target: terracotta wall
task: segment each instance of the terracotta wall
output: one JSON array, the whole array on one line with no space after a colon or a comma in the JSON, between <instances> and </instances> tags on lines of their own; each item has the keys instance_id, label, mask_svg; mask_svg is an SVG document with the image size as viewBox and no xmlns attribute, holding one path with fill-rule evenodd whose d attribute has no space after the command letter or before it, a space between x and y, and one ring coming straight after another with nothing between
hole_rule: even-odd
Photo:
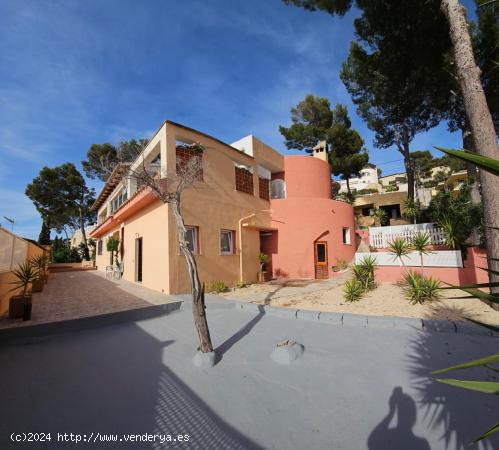
<instances>
[{"instance_id":1,"label":"terracotta wall","mask_svg":"<svg viewBox=\"0 0 499 450\"><path fill-rule=\"evenodd\" d=\"M315 278L314 259L314 241L326 241L328 246L328 274L332 275L332 268L339 260L352 261L356 248L353 207L345 202L331 200L329 164L319 159L307 156L290 156L285 158L286 199L276 199L271 201L272 217L272 226L278 230L263 240L262 251L272 256L272 274L277 277ZM343 244L343 227L349 228L350 236L350 244Z\"/></svg>"}]
</instances>

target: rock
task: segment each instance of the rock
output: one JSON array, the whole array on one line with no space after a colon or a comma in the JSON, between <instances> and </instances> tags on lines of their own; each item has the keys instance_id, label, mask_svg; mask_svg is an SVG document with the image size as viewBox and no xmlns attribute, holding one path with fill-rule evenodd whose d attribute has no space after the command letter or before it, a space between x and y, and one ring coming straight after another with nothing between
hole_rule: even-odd
<instances>
[{"instance_id":1,"label":"rock","mask_svg":"<svg viewBox=\"0 0 499 450\"><path fill-rule=\"evenodd\" d=\"M278 343L270 355L271 359L280 364L284 365L288 365L303 355L304 351L304 346L301 344L291 340L289 340Z\"/></svg>"},{"instance_id":2,"label":"rock","mask_svg":"<svg viewBox=\"0 0 499 450\"><path fill-rule=\"evenodd\" d=\"M208 353L204 353L200 351L198 351L195 355L192 360L194 365L197 367L202 368L208 368L212 367L216 364L217 360L217 356L215 352L216 351L213 351Z\"/></svg>"}]
</instances>

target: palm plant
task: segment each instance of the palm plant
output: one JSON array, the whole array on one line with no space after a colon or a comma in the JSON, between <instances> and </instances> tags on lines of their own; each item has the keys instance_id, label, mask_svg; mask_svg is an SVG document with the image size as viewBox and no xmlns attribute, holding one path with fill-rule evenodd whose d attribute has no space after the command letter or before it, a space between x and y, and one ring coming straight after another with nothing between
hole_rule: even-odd
<instances>
[{"instance_id":1,"label":"palm plant","mask_svg":"<svg viewBox=\"0 0 499 450\"><path fill-rule=\"evenodd\" d=\"M375 283L374 268L376 264L376 258L371 256L367 256L362 259L359 263L354 265L352 269L355 279L361 283L364 290L374 289Z\"/></svg>"},{"instance_id":2,"label":"palm plant","mask_svg":"<svg viewBox=\"0 0 499 450\"><path fill-rule=\"evenodd\" d=\"M389 253L391 253L394 255L395 259L399 259L402 266L405 266L402 258L408 255L411 249L410 243L404 238L398 237L389 242L387 248Z\"/></svg>"},{"instance_id":3,"label":"palm plant","mask_svg":"<svg viewBox=\"0 0 499 450\"><path fill-rule=\"evenodd\" d=\"M34 268L38 271L39 277L42 278L45 274L47 264L48 260L47 256L43 255L44 254L40 254L33 257L30 262L33 267Z\"/></svg>"},{"instance_id":4,"label":"palm plant","mask_svg":"<svg viewBox=\"0 0 499 450\"><path fill-rule=\"evenodd\" d=\"M388 218L386 211L380 208L374 208L373 216L375 219L379 224L381 226L385 224Z\"/></svg>"},{"instance_id":5,"label":"palm plant","mask_svg":"<svg viewBox=\"0 0 499 450\"><path fill-rule=\"evenodd\" d=\"M414 200L414 199L408 197L404 200L403 204L404 208L402 216L415 224L417 218L419 214L419 209L418 205Z\"/></svg>"},{"instance_id":6,"label":"palm plant","mask_svg":"<svg viewBox=\"0 0 499 450\"><path fill-rule=\"evenodd\" d=\"M465 243L460 235L458 231L457 226L449 217L445 216L437 223L443 230L446 236L445 238L446 246L452 249L457 250L463 248Z\"/></svg>"},{"instance_id":7,"label":"palm plant","mask_svg":"<svg viewBox=\"0 0 499 450\"><path fill-rule=\"evenodd\" d=\"M423 260L423 254L427 254L431 253L430 249L431 243L431 238L429 234L430 233L418 231L411 239L411 245L413 249L417 251L420 255L421 262L421 266L424 267Z\"/></svg>"},{"instance_id":8,"label":"palm plant","mask_svg":"<svg viewBox=\"0 0 499 450\"><path fill-rule=\"evenodd\" d=\"M9 283L15 286L11 290L11 292L22 288L22 296L25 297L27 291L28 285L38 278L39 274L37 270L32 266L30 262L19 263L18 268L11 271L17 279Z\"/></svg>"}]
</instances>

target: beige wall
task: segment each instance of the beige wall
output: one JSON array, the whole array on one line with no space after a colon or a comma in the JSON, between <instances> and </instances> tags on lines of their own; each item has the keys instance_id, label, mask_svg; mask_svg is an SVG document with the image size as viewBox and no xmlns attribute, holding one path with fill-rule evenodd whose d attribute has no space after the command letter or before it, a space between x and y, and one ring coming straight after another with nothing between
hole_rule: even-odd
<instances>
[{"instance_id":1,"label":"beige wall","mask_svg":"<svg viewBox=\"0 0 499 450\"><path fill-rule=\"evenodd\" d=\"M201 281L210 284L216 281L222 281L231 286L240 280L241 268L244 281L252 282L257 280L258 256L260 249L259 229L270 229L270 202L259 198L258 182L258 165L274 172L281 172L283 168L283 156L252 136L253 157L234 149L206 135L166 122L158 132L153 143L154 152L161 154L161 161L164 173L174 173L176 157L176 140L200 142L205 148L203 155L203 181L183 192L181 212L186 225L198 227L198 238L200 246L200 254L196 255ZM143 285L159 291L172 294L190 292L190 285L184 256L179 251L177 226L171 209L158 200L111 230L102 238L103 254L95 256L98 270L105 270L111 258L106 249L106 238L124 226L125 234L124 279L135 282L135 238L143 237ZM235 190L235 162L251 167L253 171L254 196ZM235 231L235 255L222 255L220 251L220 233L222 229ZM240 223L241 219L252 216Z\"/></svg>"},{"instance_id":2,"label":"beige wall","mask_svg":"<svg viewBox=\"0 0 499 450\"><path fill-rule=\"evenodd\" d=\"M9 303L10 297L17 294L21 292L20 290L16 291L11 291L12 287L11 282L17 280L13 273L9 271L0 273L0 315L8 311L9 307ZM44 250L39 247L31 242L26 242L28 243L26 260L30 261L29 260L35 256L39 255L44 253Z\"/></svg>"},{"instance_id":3,"label":"beige wall","mask_svg":"<svg viewBox=\"0 0 499 450\"><path fill-rule=\"evenodd\" d=\"M366 195L355 197L354 210L356 226L376 226L373 216L362 216L362 207L366 205L371 205L375 208L382 206L399 204L400 208L401 216L404 211L404 201L407 197L407 192L398 192L366 194ZM390 219L390 225L402 225L411 223L402 217L398 219Z\"/></svg>"}]
</instances>

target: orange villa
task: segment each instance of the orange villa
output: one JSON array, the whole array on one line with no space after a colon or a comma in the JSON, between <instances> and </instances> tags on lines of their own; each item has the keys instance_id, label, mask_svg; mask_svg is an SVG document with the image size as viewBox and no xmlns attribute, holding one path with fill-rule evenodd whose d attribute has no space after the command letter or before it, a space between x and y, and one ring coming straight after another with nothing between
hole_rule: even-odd
<instances>
[{"instance_id":1,"label":"orange villa","mask_svg":"<svg viewBox=\"0 0 499 450\"><path fill-rule=\"evenodd\" d=\"M354 215L352 205L332 199L330 170L325 149L318 148L313 155L285 156L251 135L229 145L213 137L171 121L165 121L150 141L139 159L157 170L162 178L176 170L176 159L185 157L186 146L198 141L204 148L202 155L203 177L183 193L181 211L188 230L189 242L196 258L201 280L207 283L222 281L230 286L240 282L249 283L257 281L260 251L270 256L267 268L275 277L310 278L329 278L332 274L332 268L339 260L352 261L355 252ZM184 258L179 249L177 229L170 206L164 204L147 188L138 189L134 178L126 176L124 168L119 165L109 178L93 206L97 212L98 222L91 235L97 242L96 266L101 271L111 264L111 255L106 250L106 239L114 235L120 238L119 258L123 264L123 278L168 294L187 293L190 289Z\"/></svg>"}]
</instances>

